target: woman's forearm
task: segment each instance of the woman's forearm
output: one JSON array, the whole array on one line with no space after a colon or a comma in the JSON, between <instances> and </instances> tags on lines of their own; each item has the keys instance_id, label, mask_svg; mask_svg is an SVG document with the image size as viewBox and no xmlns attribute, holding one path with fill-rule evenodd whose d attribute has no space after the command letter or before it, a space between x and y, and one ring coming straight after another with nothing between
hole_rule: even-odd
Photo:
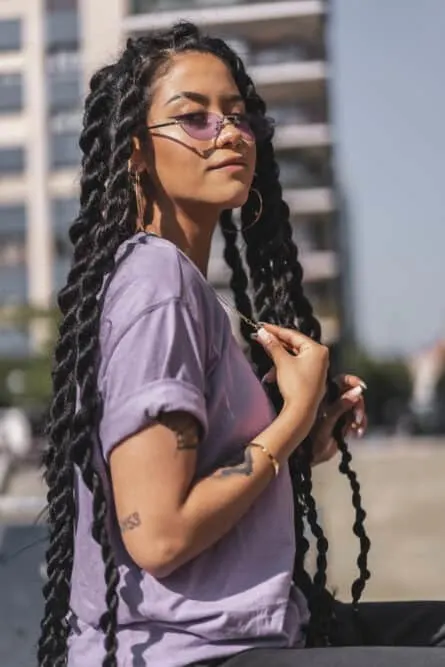
<instances>
[{"instance_id":1,"label":"woman's forearm","mask_svg":"<svg viewBox=\"0 0 445 667\"><path fill-rule=\"evenodd\" d=\"M179 511L171 533L182 537L176 541L177 547L169 550L169 561L162 570L161 575L165 576L213 545L231 529L244 515L274 477L274 467L262 449L246 445L240 461L223 466L210 475L200 480L193 486ZM285 465L289 456L299 442L303 440L311 426L310 419L303 417L297 429L295 416L285 410L253 441L266 447L281 465Z\"/></svg>"}]
</instances>

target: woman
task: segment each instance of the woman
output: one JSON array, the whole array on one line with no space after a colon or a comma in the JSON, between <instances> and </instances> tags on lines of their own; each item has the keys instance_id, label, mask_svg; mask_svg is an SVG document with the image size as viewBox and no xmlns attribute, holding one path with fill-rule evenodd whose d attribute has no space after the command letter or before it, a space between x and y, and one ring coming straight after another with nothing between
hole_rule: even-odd
<instances>
[{"instance_id":1,"label":"woman","mask_svg":"<svg viewBox=\"0 0 445 667\"><path fill-rule=\"evenodd\" d=\"M282 200L265 107L237 56L220 40L202 36L192 24L181 24L164 33L130 42L119 60L93 76L80 143L84 154L80 213L70 232L75 260L59 302L63 317L55 355L54 392L46 457L50 534L44 616L38 654L39 666L141 665L176 667L193 664L264 665L357 665L354 649L299 648L367 641L368 625L382 641L430 643L445 615L440 604L414 609L418 637L407 638L396 623L408 617L408 610L387 607L384 636L370 607L355 608L368 576L366 558L369 545L364 529L359 490L342 434L366 426L360 378L340 377L340 398L325 400L329 353L320 341L320 328L301 289L301 269L291 237L288 208ZM357 518L354 529L361 541L360 575L353 587L354 608L334 603L325 590L327 542L319 525L311 492L310 465L332 457L338 444L343 454L342 470L349 476ZM274 413L263 388L231 334L228 316L206 278L211 241L219 219L225 240L225 258L232 271L231 284L254 366L260 376L276 383ZM232 209L242 207L242 226L256 312L265 325L252 327L253 309L247 292L248 282L237 247ZM313 582L304 570L303 511L317 539L318 569ZM360 664L394 665L396 655L387 650L360 649ZM431 649L414 656L426 665L439 665L439 650Z\"/></svg>"}]
</instances>

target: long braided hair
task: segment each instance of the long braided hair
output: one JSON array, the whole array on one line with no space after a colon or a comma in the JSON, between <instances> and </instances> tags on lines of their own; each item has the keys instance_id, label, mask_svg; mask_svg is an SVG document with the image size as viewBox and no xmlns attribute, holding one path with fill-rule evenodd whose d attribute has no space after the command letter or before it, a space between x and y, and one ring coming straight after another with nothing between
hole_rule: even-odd
<instances>
[{"instance_id":1,"label":"long braided hair","mask_svg":"<svg viewBox=\"0 0 445 667\"><path fill-rule=\"evenodd\" d=\"M38 667L63 667L67 659L68 614L73 560L75 519L74 475L76 467L93 496L93 516L92 535L101 548L106 586L106 610L100 620L105 646L104 667L117 667L117 645L116 634L119 578L107 530L108 507L102 481L94 466L93 437L99 409L96 381L100 309L98 297L105 275L113 270L117 248L136 232L136 203L128 167L132 152L132 137L143 137L152 81L168 66L172 53L198 51L214 54L227 64L246 103L247 111L258 120L265 121L265 104L257 93L239 58L222 40L202 35L193 24L181 23L166 31L129 41L117 63L103 68L92 77L86 102L80 144L83 153L79 213L70 230L70 239L74 247L72 266L65 286L57 297L62 316L55 353L53 392L48 429L48 444L44 456L45 478L48 488L49 547L46 554L48 579L44 589L45 606L38 649ZM225 241L224 257L232 272L231 285L238 310L248 317L294 327L318 341L321 336L320 327L302 290L302 271L292 236L288 207L283 201L271 132L258 145L256 187L262 195L264 206L260 220L245 233L247 273L237 243L231 211L223 211L220 222ZM307 595L311 611L308 639L311 645L326 645L329 632L330 611L326 591L326 556L328 545L318 520L311 479L311 444L308 439L289 461L295 500L295 530L297 544L294 579ZM342 456L340 469L350 480L356 512L354 531L360 539L359 576L352 586L353 602L358 602L369 574L367 570L368 539L363 526L365 514L361 506L360 489L355 474L350 468L350 454L342 438L340 423L336 428L336 437ZM304 532L304 516L317 541L317 570L312 581L303 564L309 545ZM248 330L241 322L241 331L248 345L253 365L262 377L271 363L262 349L251 341ZM254 216L253 205L249 200L242 209L241 218L246 227ZM279 410L280 397L276 391L274 399ZM335 386L331 381L329 389L334 396Z\"/></svg>"}]
</instances>

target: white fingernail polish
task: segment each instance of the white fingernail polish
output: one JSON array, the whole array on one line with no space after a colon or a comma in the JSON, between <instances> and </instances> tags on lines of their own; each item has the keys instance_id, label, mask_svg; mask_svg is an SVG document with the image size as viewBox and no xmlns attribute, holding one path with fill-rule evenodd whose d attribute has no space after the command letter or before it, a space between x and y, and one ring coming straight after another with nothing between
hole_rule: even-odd
<instances>
[{"instance_id":1,"label":"white fingernail polish","mask_svg":"<svg viewBox=\"0 0 445 667\"><path fill-rule=\"evenodd\" d=\"M362 427L357 430L357 434L359 438L362 438L364 434L364 430Z\"/></svg>"},{"instance_id":2,"label":"white fingernail polish","mask_svg":"<svg viewBox=\"0 0 445 667\"><path fill-rule=\"evenodd\" d=\"M272 337L270 333L265 330L264 328L260 328L257 333L258 337L265 343L269 343L272 341Z\"/></svg>"},{"instance_id":3,"label":"white fingernail polish","mask_svg":"<svg viewBox=\"0 0 445 667\"><path fill-rule=\"evenodd\" d=\"M360 385L365 391L367 388L367 386L365 382L364 381L360 381Z\"/></svg>"},{"instance_id":4,"label":"white fingernail polish","mask_svg":"<svg viewBox=\"0 0 445 667\"><path fill-rule=\"evenodd\" d=\"M355 418L355 423L359 426L362 422L364 418L364 411L360 408L356 409L354 414Z\"/></svg>"},{"instance_id":5,"label":"white fingernail polish","mask_svg":"<svg viewBox=\"0 0 445 667\"><path fill-rule=\"evenodd\" d=\"M347 397L351 398L355 398L361 396L363 392L363 390L361 386L357 386L347 392Z\"/></svg>"}]
</instances>

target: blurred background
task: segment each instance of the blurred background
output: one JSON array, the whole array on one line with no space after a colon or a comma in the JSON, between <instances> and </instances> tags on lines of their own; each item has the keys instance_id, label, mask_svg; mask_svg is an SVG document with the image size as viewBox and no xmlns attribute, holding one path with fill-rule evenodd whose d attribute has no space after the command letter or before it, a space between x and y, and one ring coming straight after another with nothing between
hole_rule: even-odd
<instances>
[{"instance_id":1,"label":"blurred background","mask_svg":"<svg viewBox=\"0 0 445 667\"><path fill-rule=\"evenodd\" d=\"M140 35L185 17L227 40L243 58L277 125L275 145L283 186L305 274L305 289L323 326L337 369L356 372L366 380L370 429L364 440L351 445L362 488L373 547L370 562L373 574L365 599L445 598L444 548L445 544L445 295L443 175L445 95L440 84L444 59L445 3L429 0L286 0L270 2L238 0L0 0L0 591L0 664L5 667L27 667L34 664L33 654L41 608L40 591L44 578L45 525L38 517L46 501L39 465L44 419L50 393L51 350L57 324L56 293L64 284L72 255L67 231L78 210L79 148L83 98L92 72L113 57L129 35ZM343 599L348 599L358 548L353 536L350 492L334 461L317 469L314 476L320 514L330 542L329 586ZM227 272L221 259L221 239L216 236L209 276L220 291L227 292Z\"/></svg>"}]
</instances>

